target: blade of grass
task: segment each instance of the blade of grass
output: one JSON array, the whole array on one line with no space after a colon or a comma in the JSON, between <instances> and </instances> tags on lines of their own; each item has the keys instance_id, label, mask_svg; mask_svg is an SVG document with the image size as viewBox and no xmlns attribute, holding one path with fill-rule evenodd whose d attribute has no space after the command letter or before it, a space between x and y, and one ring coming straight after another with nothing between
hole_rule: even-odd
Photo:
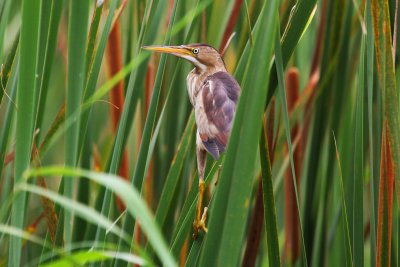
<instances>
[{"instance_id":1,"label":"blade of grass","mask_svg":"<svg viewBox=\"0 0 400 267\"><path fill-rule=\"evenodd\" d=\"M78 216L84 219L89 222L93 223L104 229L108 229L109 231L122 238L129 241L128 235L121 230L118 226L114 224L95 210L74 200L71 199L50 191L41 187L27 184L22 184L15 188L19 191L23 191L33 193L51 200L60 205L64 208L69 210Z\"/></svg>"},{"instance_id":2,"label":"blade of grass","mask_svg":"<svg viewBox=\"0 0 400 267\"><path fill-rule=\"evenodd\" d=\"M41 2L37 1L24 0L22 3L22 20L20 42L21 46L20 51L19 74L17 96L17 104L18 108L16 126L16 148L14 178L14 185L22 179L22 174L28 167L29 169L32 147L34 121L33 110L34 104L32 100L35 96L35 89L36 65L38 50L39 20L40 16L40 8ZM22 229L24 225L26 193L17 195L12 205L11 225ZM12 266L20 266L21 260L21 248L22 242L21 238L15 236L10 239L8 258L8 264Z\"/></svg>"},{"instance_id":3,"label":"blade of grass","mask_svg":"<svg viewBox=\"0 0 400 267\"><path fill-rule=\"evenodd\" d=\"M38 51L36 70L36 78L35 83L36 81L35 87L37 88L35 92L34 104L35 118L37 117L37 113L40 94L40 85L43 75L43 68L47 51L42 48L46 48L47 38L49 34L50 22L50 17L52 6L52 1L43 1L41 5L40 17L39 28L39 43L38 45L40 49ZM36 120L34 126L37 130ZM37 139L35 138L34 142L37 143Z\"/></svg>"},{"instance_id":4,"label":"blade of grass","mask_svg":"<svg viewBox=\"0 0 400 267\"><path fill-rule=\"evenodd\" d=\"M97 39L100 21L103 13L104 3L103 1L97 1L94 9L90 25L88 40L88 44L86 50L86 77L87 81L89 77L89 72L92 71L94 60L98 50L95 51L95 47ZM112 11L111 13L113 7L111 5L109 14L111 18L113 13ZM103 37L107 32L107 20L105 26L105 32L103 36L102 34L102 38L105 38Z\"/></svg>"},{"instance_id":5,"label":"blade of grass","mask_svg":"<svg viewBox=\"0 0 400 267\"><path fill-rule=\"evenodd\" d=\"M131 254L121 253L114 251L110 250L102 251L94 249L82 251L83 250L79 250L71 254L72 255L65 254L65 251L57 247L55 250L59 256L62 256L62 258L52 263L46 264L40 264L40 266L84 266L79 264L86 259L84 254L88 256L88 259L96 260L109 259L117 258L129 262L129 263L144 262L152 266L151 262L148 261L144 258L139 257ZM8 225L0 224L0 232L7 235L19 237L25 241L28 241L44 247L51 247L51 245L46 243L46 241L39 237L27 231L22 230ZM35 264L27 264L27 266L38 266L39 262L37 260ZM75 250L81 246L71 245ZM91 243L86 245L93 244ZM80 255L77 257L75 256Z\"/></svg>"},{"instance_id":6,"label":"blade of grass","mask_svg":"<svg viewBox=\"0 0 400 267\"><path fill-rule=\"evenodd\" d=\"M104 5L104 1L97 1L94 8L90 26L88 40L86 50L85 75L85 82L84 101L88 99L94 92L94 87L97 81L98 75L97 69L99 64L98 61L101 61L104 51L104 39L108 37L108 33L111 23L116 3L113 0L104 27L100 42L95 50L99 26L103 12ZM92 156L93 143L92 141L91 128L88 128L91 113L93 106L88 106L87 110L82 110L81 119L79 145L81 160L81 168L90 168L90 160ZM77 198L79 202L88 203L89 201L89 196L90 186L86 179L80 179L77 186L78 195ZM84 238L87 227L86 221L76 217L75 224L73 241L77 241ZM88 88L89 81L92 87Z\"/></svg>"},{"instance_id":7,"label":"blade of grass","mask_svg":"<svg viewBox=\"0 0 400 267\"><path fill-rule=\"evenodd\" d=\"M72 264L79 264L79 266L86 266L91 263L102 262L108 260L115 259L119 259L136 266L146 266L150 264L138 256L126 253L120 253L113 251L90 250L92 251L77 251L73 253L67 258L62 258L51 263L40 265L43 267L68 267Z\"/></svg>"},{"instance_id":8,"label":"blade of grass","mask_svg":"<svg viewBox=\"0 0 400 267\"><path fill-rule=\"evenodd\" d=\"M5 33L8 22L9 16L10 15L11 3L14 2L10 0L6 0L1 6L2 7L0 10L0 45L0 62L2 62L3 56L3 49ZM0 98L0 104L1 102L1 96Z\"/></svg>"},{"instance_id":9,"label":"blade of grass","mask_svg":"<svg viewBox=\"0 0 400 267\"><path fill-rule=\"evenodd\" d=\"M388 139L388 127L386 123L383 132L382 139L381 162L381 174L379 186L379 200L378 213L377 236L377 245L376 266L380 267L383 266L391 266L391 250L392 228L392 214L394 183L394 173L393 164L391 156L391 148Z\"/></svg>"},{"instance_id":10,"label":"blade of grass","mask_svg":"<svg viewBox=\"0 0 400 267\"><path fill-rule=\"evenodd\" d=\"M373 106L374 74L374 39L372 21L371 4L371 0L367 0L366 5L365 13L367 30L366 43L366 52L367 56L366 60L367 65L366 69L367 73L366 80L367 78L368 98L368 119L369 141L369 147L370 181L370 243L371 263L371 267L376 265L375 261L376 259L376 224L375 217L376 219L375 196L375 182L377 179L374 173L374 158L373 121Z\"/></svg>"},{"instance_id":11,"label":"blade of grass","mask_svg":"<svg viewBox=\"0 0 400 267\"><path fill-rule=\"evenodd\" d=\"M388 125L388 131L387 136L393 163L393 169L395 178L396 188L400 188L400 124L399 101L399 93L396 84L394 65L392 58L391 35L389 12L388 1L379 0L372 0L372 13L375 41L376 63L378 71L379 83L382 90L383 103L384 121L386 120ZM400 190L396 190L396 196L399 207L400 205Z\"/></svg>"},{"instance_id":12,"label":"blade of grass","mask_svg":"<svg viewBox=\"0 0 400 267\"><path fill-rule=\"evenodd\" d=\"M387 266L390 262L390 255L391 231L391 202L390 197L392 191L390 183L390 179L394 180L396 184L396 191L397 207L399 207L400 201L400 124L399 101L399 92L396 85L395 71L395 67L392 56L392 45L391 26L388 2L384 1L372 0L371 5L374 33L376 60L376 64L378 72L379 85L382 91L383 113L382 137L381 158L381 175L379 188L379 203L378 212L376 266ZM384 202L388 202L387 206ZM387 181L384 177L387 176Z\"/></svg>"},{"instance_id":13,"label":"blade of grass","mask_svg":"<svg viewBox=\"0 0 400 267\"><path fill-rule=\"evenodd\" d=\"M103 2L97 2L93 21L92 21L89 38L88 45L86 50L87 54L86 60L90 60L90 62L86 62L86 68L85 72L87 76L85 83L84 91L83 95L86 102L95 94L95 90L105 49L106 49L107 40L110 32L113 19L114 12L118 1L114 0L110 6L109 11L103 30L99 43L96 49L93 48L95 40L97 36L97 30L99 25L102 12L104 6ZM80 130L80 138L79 142L81 147L83 142L84 142L92 108L92 106L89 106L87 111L82 114Z\"/></svg>"},{"instance_id":14,"label":"blade of grass","mask_svg":"<svg viewBox=\"0 0 400 267\"><path fill-rule=\"evenodd\" d=\"M66 119L73 118L73 124L66 130L65 137L65 164L68 166L76 166L79 156L79 135L80 117L74 116L75 111L80 109L83 95L85 72L85 63L86 41L88 30L89 1L71 0L69 4L70 13L69 17L68 36L68 77L66 99ZM72 237L73 215L67 210L64 215L64 237L67 244L71 243ZM64 179L64 195L69 198L73 198L73 191L74 183L72 179Z\"/></svg>"},{"instance_id":15,"label":"blade of grass","mask_svg":"<svg viewBox=\"0 0 400 267\"><path fill-rule=\"evenodd\" d=\"M0 224L0 231L2 234L6 234L11 236L12 237L16 237L20 238L25 241L24 242L28 241L37 244L41 246L50 248L51 246L50 244L46 243L46 241L39 237L35 235L34 235L28 231L8 225ZM60 254L62 254L63 253L59 249L55 250ZM71 262L73 264L75 263L72 259ZM69 255L65 256L68 257L68 256Z\"/></svg>"},{"instance_id":16,"label":"blade of grass","mask_svg":"<svg viewBox=\"0 0 400 267\"><path fill-rule=\"evenodd\" d=\"M364 217L363 213L364 207L363 197L364 193L364 156L363 158L364 153L363 149L364 145L364 92L365 88L364 84L365 54L365 38L363 34L361 42L360 55L360 60L358 72L358 78L356 102L354 142L354 167L353 180L354 184L353 189L353 234L353 253L355 266L364 266Z\"/></svg>"},{"instance_id":17,"label":"blade of grass","mask_svg":"<svg viewBox=\"0 0 400 267\"><path fill-rule=\"evenodd\" d=\"M12 128L11 124L15 115L14 116L15 105L14 103L17 90L17 80L16 71L19 67L17 65L12 72L11 77L11 81L8 85L11 90L11 99L8 104L7 109L5 112L5 118L2 129L0 131L0 174L2 174L4 169L5 173L0 180L1 187L0 194L0 201L3 205L0 206L0 222L4 222L4 223L8 220L8 216L11 205L12 195L12 184L13 182L10 176L11 168L7 168L6 164L3 164L4 160L5 153L9 141ZM0 242L1 243L4 236L0 236Z\"/></svg>"},{"instance_id":18,"label":"blade of grass","mask_svg":"<svg viewBox=\"0 0 400 267\"><path fill-rule=\"evenodd\" d=\"M201 242L195 242L192 246L189 253L186 261L184 266L187 267L192 267L197 266L197 264L202 245L203 245L203 239L199 241Z\"/></svg>"},{"instance_id":19,"label":"blade of grass","mask_svg":"<svg viewBox=\"0 0 400 267\"><path fill-rule=\"evenodd\" d=\"M36 243L40 245L44 245L45 241L39 237L32 234L28 231L22 230L9 225L1 224L0 225L0 232L14 236L17 236L21 238L22 239L27 240L31 242Z\"/></svg>"},{"instance_id":20,"label":"blade of grass","mask_svg":"<svg viewBox=\"0 0 400 267\"><path fill-rule=\"evenodd\" d=\"M6 155L6 153L12 127L11 125L14 114L15 108L15 97L17 89L17 77L16 73L18 68L17 64L14 64L14 66L10 76L11 82L7 84L6 91L10 92L10 98L8 102L6 110L4 114L5 118L0 132L0 175L1 175L5 166L4 162ZM1 198L0 199L0 203L4 203L3 201L7 196L7 194L0 194ZM3 181L5 179L1 178L0 182Z\"/></svg>"},{"instance_id":21,"label":"blade of grass","mask_svg":"<svg viewBox=\"0 0 400 267\"><path fill-rule=\"evenodd\" d=\"M36 127L40 129L42 128L43 114L44 116L45 111L47 96L53 64L55 54L57 46L57 41L58 31L62 10L63 5L63 1L52 1L51 8L49 27L45 49L43 69L38 89L39 91L39 101L37 104L37 108Z\"/></svg>"},{"instance_id":22,"label":"blade of grass","mask_svg":"<svg viewBox=\"0 0 400 267\"><path fill-rule=\"evenodd\" d=\"M397 43L398 27L398 14L399 16L398 7L399 1L397 0L395 1L394 14L393 32L393 46L392 50L393 58L393 62L395 62L397 50L396 47L397 47Z\"/></svg>"},{"instance_id":23,"label":"blade of grass","mask_svg":"<svg viewBox=\"0 0 400 267\"><path fill-rule=\"evenodd\" d=\"M32 177L40 175L45 176L63 175L66 177L85 177L104 186L119 196L127 208L130 215L136 217L140 223L149 240L160 259L165 266L176 266L175 260L173 258L170 254L164 239L161 234L160 230L156 224L150 211L140 196L140 194L136 189L123 179L117 176L111 174L101 173L83 170L77 168L73 169L65 167L53 166L28 171L24 174L26 178Z\"/></svg>"},{"instance_id":24,"label":"blade of grass","mask_svg":"<svg viewBox=\"0 0 400 267\"><path fill-rule=\"evenodd\" d=\"M336 139L334 133L332 132L335 145L336 155L337 160L338 164L340 180L339 179L340 184L340 188L342 203L342 208L341 206L342 214L342 222L344 230L345 242L346 267L347 266L354 266L351 248L351 243L350 236L348 219L345 198L344 184L343 181L342 169L340 161L340 157L339 152L337 146Z\"/></svg>"},{"instance_id":25,"label":"blade of grass","mask_svg":"<svg viewBox=\"0 0 400 267\"><path fill-rule=\"evenodd\" d=\"M5 63L0 66L0 105L1 105L7 84L10 76L13 63L15 60L18 47L20 38L20 34L18 33L14 40L12 47L10 51L5 60Z\"/></svg>"},{"instance_id":26,"label":"blade of grass","mask_svg":"<svg viewBox=\"0 0 400 267\"><path fill-rule=\"evenodd\" d=\"M276 216L276 212L274 196L272 178L271 166L269 154L269 149L266 134L266 130L264 126L261 133L260 146L260 157L262 173L263 188L264 210L265 232L266 230L268 251L269 265L272 266L281 266L280 258L279 245Z\"/></svg>"}]
</instances>

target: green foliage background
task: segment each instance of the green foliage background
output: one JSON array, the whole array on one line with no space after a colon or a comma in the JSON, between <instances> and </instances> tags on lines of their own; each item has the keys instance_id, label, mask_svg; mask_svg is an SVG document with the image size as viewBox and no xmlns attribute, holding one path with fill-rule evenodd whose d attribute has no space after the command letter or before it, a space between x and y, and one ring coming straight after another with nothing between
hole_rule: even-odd
<instances>
[{"instance_id":1,"label":"green foliage background","mask_svg":"<svg viewBox=\"0 0 400 267\"><path fill-rule=\"evenodd\" d=\"M0 0L0 266L125 266L134 264L148 266L397 266L400 260L399 230L400 138L399 96L397 63L399 59L397 14L399 0L296 0L173 0L110 0L106 1L58 0ZM153 55L141 49L143 45L174 45L206 42L221 51L228 45L223 57L227 67L241 85L242 91L226 155L216 162L208 158L206 183L209 189L205 203L209 208L208 233L195 240L191 238L198 189L195 152L195 119L186 93L186 75L193 67L186 61L165 55ZM112 102L118 86L122 86L123 103ZM121 31L119 35L110 34L116 27ZM118 121L111 115L117 109ZM296 229L298 234L290 235L290 229Z\"/></svg>"}]
</instances>

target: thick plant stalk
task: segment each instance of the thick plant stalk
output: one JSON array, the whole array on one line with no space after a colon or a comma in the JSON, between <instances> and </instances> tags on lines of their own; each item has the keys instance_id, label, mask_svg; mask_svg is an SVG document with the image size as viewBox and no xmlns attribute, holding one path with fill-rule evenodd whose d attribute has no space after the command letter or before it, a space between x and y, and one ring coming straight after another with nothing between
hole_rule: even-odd
<instances>
[{"instance_id":1,"label":"thick plant stalk","mask_svg":"<svg viewBox=\"0 0 400 267\"><path fill-rule=\"evenodd\" d=\"M119 20L116 20L114 25L110 33L107 45L107 59L109 63L109 76L112 77L119 72L122 68L122 62L120 24ZM118 124L122 113L124 101L125 100L124 93L124 80L122 79L116 84L110 92L111 112L113 131L116 132L118 128ZM129 178L129 161L128 152L125 148L123 154L118 174L122 177L128 180ZM117 196L116 201L117 205L121 213L126 208Z\"/></svg>"},{"instance_id":2,"label":"thick plant stalk","mask_svg":"<svg viewBox=\"0 0 400 267\"><path fill-rule=\"evenodd\" d=\"M291 170L288 168L286 172L284 182L285 204L284 220L285 224L285 234L284 257L286 263L290 265L294 264L300 255L299 228L298 222L299 222L296 210L296 202ZM286 76L288 109L290 113L291 113L298 98L299 84L299 71L295 68L290 68L288 71ZM295 167L297 187L299 187L301 170L301 142L299 142L293 153L295 163ZM293 141L299 132L298 124L296 122L291 131Z\"/></svg>"}]
</instances>

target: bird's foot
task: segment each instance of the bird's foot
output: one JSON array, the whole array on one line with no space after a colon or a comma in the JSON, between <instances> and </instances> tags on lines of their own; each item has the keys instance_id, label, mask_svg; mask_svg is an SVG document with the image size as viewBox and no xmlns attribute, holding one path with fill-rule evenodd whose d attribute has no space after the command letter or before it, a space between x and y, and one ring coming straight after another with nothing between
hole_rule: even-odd
<instances>
[{"instance_id":1,"label":"bird's foot","mask_svg":"<svg viewBox=\"0 0 400 267\"><path fill-rule=\"evenodd\" d=\"M193 233L193 239L196 239L198 236L200 231L202 231L207 234L208 230L206 226L207 212L208 208L206 207L204 207L204 210L200 220L197 217L193 223L194 232Z\"/></svg>"}]
</instances>

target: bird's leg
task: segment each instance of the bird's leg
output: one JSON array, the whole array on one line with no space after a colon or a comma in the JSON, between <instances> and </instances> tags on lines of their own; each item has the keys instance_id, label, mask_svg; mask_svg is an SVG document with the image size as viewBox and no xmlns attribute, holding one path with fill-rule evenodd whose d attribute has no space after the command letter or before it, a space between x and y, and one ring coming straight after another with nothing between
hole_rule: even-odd
<instances>
[{"instance_id":1,"label":"bird's leg","mask_svg":"<svg viewBox=\"0 0 400 267\"><path fill-rule=\"evenodd\" d=\"M204 177L204 173L206 160L206 151L200 148L197 148L197 161L198 165L199 181L199 195L197 204L197 208L195 218L193 225L194 230L193 237L195 239L196 239L200 231L202 231L207 232L208 230L205 225L207 214L207 207L204 208L204 211L202 215L202 206L205 187Z\"/></svg>"}]
</instances>

